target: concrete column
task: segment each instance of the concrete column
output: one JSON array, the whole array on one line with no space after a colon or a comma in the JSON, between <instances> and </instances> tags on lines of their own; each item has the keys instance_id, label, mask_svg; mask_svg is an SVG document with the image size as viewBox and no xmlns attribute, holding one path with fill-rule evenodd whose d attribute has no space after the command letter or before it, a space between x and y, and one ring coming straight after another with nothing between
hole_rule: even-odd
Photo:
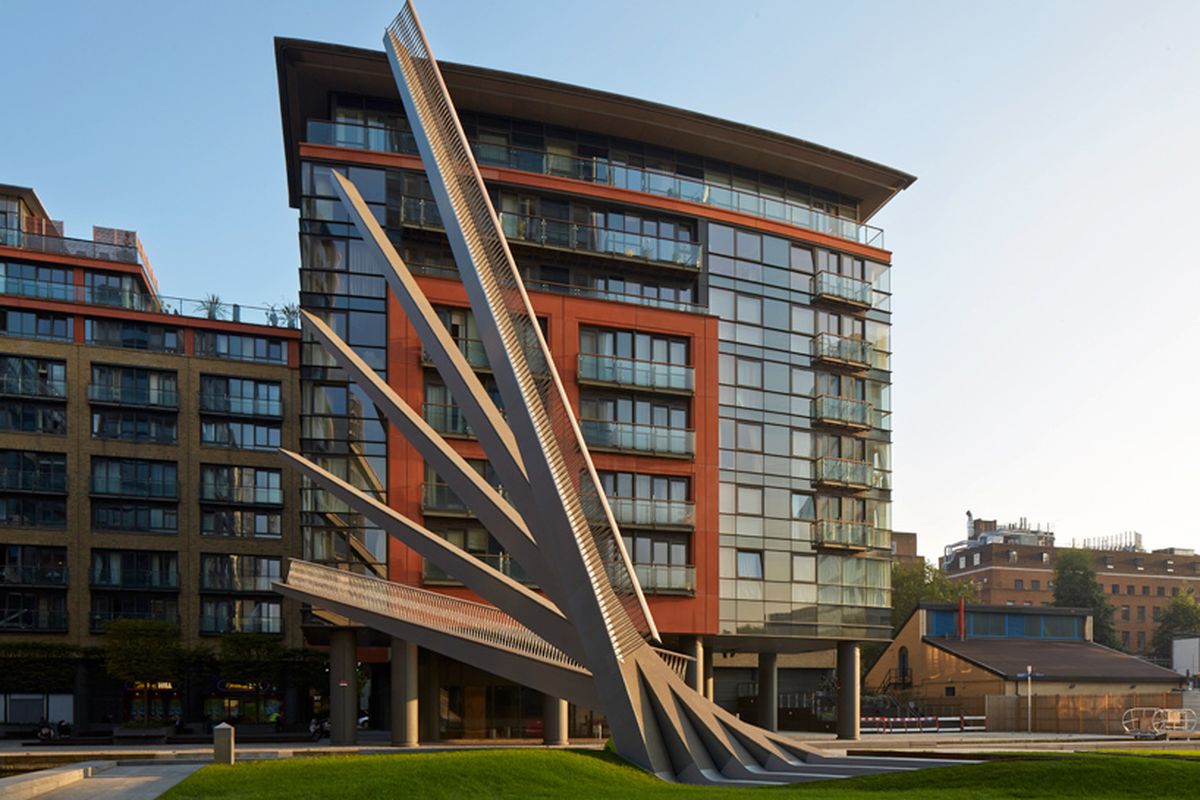
<instances>
[{"instance_id":1,"label":"concrete column","mask_svg":"<svg viewBox=\"0 0 1200 800\"><path fill-rule=\"evenodd\" d=\"M704 685L703 694L710 701L714 700L715 688L715 678L713 660L713 652L711 647L705 647L703 657L703 665Z\"/></svg>"},{"instance_id":2,"label":"concrete column","mask_svg":"<svg viewBox=\"0 0 1200 800\"><path fill-rule=\"evenodd\" d=\"M778 657L776 653L760 652L758 658L758 692L757 701L759 726L770 731L778 731Z\"/></svg>"},{"instance_id":3,"label":"concrete column","mask_svg":"<svg viewBox=\"0 0 1200 800\"><path fill-rule=\"evenodd\" d=\"M441 697L439 667L440 666L437 655L427 651L426 668L421 671L422 685L420 691L420 702L421 724L426 734L420 738L424 741L433 742L439 741L440 737L441 705Z\"/></svg>"},{"instance_id":4,"label":"concrete column","mask_svg":"<svg viewBox=\"0 0 1200 800\"><path fill-rule=\"evenodd\" d=\"M703 693L705 676L704 669L706 648L701 637L697 636L685 641L685 653L695 659L687 666L686 683L699 693Z\"/></svg>"},{"instance_id":5,"label":"concrete column","mask_svg":"<svg viewBox=\"0 0 1200 800\"><path fill-rule=\"evenodd\" d=\"M418 649L416 645L401 639L393 637L391 643L390 681L391 685L391 741L393 745L411 747L418 745L419 706L418 701Z\"/></svg>"},{"instance_id":6,"label":"concrete column","mask_svg":"<svg viewBox=\"0 0 1200 800\"><path fill-rule=\"evenodd\" d=\"M551 695L544 695L544 745L567 745L569 737L569 709L568 702L564 699L552 697Z\"/></svg>"},{"instance_id":7,"label":"concrete column","mask_svg":"<svg viewBox=\"0 0 1200 800\"><path fill-rule=\"evenodd\" d=\"M836 667L838 687L837 739L856 740L860 738L860 648L857 642L840 641L837 645L837 663Z\"/></svg>"},{"instance_id":8,"label":"concrete column","mask_svg":"<svg viewBox=\"0 0 1200 800\"><path fill-rule=\"evenodd\" d=\"M356 629L349 627L341 627L331 630L330 649L330 706L331 744L345 746L356 745L358 707L357 676L357 640Z\"/></svg>"}]
</instances>

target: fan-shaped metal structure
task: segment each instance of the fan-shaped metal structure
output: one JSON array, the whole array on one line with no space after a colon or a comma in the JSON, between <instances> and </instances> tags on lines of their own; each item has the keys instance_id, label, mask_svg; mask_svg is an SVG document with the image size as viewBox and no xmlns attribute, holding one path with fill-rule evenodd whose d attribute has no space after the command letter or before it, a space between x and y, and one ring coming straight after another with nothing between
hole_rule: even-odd
<instances>
[{"instance_id":1,"label":"fan-shaped metal structure","mask_svg":"<svg viewBox=\"0 0 1200 800\"><path fill-rule=\"evenodd\" d=\"M503 492L490 485L322 321L305 313L304 326L408 440L542 591L538 592L477 559L299 455L283 452L286 462L485 599L490 606L295 560L279 591L482 669L604 713L618 752L632 763L666 779L698 783L782 783L920 766L909 760L829 758L788 738L745 724L692 689L683 678L687 658L658 648L658 634L581 433L437 65L411 5L407 5L385 32L385 46L503 403L503 413L496 407L355 187L335 172L336 189L353 223L378 256L389 285L499 476Z\"/></svg>"}]
</instances>

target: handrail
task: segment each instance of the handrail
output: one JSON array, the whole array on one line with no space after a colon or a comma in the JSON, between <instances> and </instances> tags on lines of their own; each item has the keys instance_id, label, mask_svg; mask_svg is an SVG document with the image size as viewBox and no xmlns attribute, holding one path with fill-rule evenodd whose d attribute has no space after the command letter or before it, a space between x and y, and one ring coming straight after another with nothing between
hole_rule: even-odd
<instances>
[{"instance_id":1,"label":"handrail","mask_svg":"<svg viewBox=\"0 0 1200 800\"><path fill-rule=\"evenodd\" d=\"M694 387L694 368L689 365L640 359L612 354L586 353L580 352L577 362L579 379L626 386L634 386L682 391L691 391Z\"/></svg>"},{"instance_id":2,"label":"handrail","mask_svg":"<svg viewBox=\"0 0 1200 800\"><path fill-rule=\"evenodd\" d=\"M472 141L470 146L480 165L506 168L596 183L710 205L779 221L878 248L884 248L884 232L880 228L841 217L787 199L720 185L658 169L627 164L603 157L583 157L551 153L544 150ZM353 147L375 151L419 155L414 137L409 131L383 126L309 119L307 123L307 141L318 144ZM363 133L356 144L347 137L338 141L337 132L358 129Z\"/></svg>"}]
</instances>

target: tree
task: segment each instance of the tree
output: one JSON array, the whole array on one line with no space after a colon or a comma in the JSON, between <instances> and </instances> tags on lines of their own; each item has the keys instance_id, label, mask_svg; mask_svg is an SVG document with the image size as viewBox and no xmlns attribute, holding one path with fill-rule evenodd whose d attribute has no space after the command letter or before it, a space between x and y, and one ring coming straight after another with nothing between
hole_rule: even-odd
<instances>
[{"instance_id":1,"label":"tree","mask_svg":"<svg viewBox=\"0 0 1200 800\"><path fill-rule=\"evenodd\" d=\"M1053 596L1055 607L1085 608L1092 610L1093 626L1093 639L1096 643L1115 649L1122 649L1115 629L1114 610L1096 576L1091 551L1076 549L1060 550L1055 560Z\"/></svg>"},{"instance_id":2,"label":"tree","mask_svg":"<svg viewBox=\"0 0 1200 800\"><path fill-rule=\"evenodd\" d=\"M892 612L891 619L894 633L898 633L900 628L922 601L956 603L961 599L968 603L978 602L978 593L975 585L967 581L953 581L943 572L927 562L909 565L894 565L892 571Z\"/></svg>"},{"instance_id":3,"label":"tree","mask_svg":"<svg viewBox=\"0 0 1200 800\"><path fill-rule=\"evenodd\" d=\"M226 306L218 294L210 293L197 303L197 311L205 315L206 318L214 320L224 319L226 314Z\"/></svg>"},{"instance_id":4,"label":"tree","mask_svg":"<svg viewBox=\"0 0 1200 800\"><path fill-rule=\"evenodd\" d=\"M218 660L222 674L235 680L253 685L257 694L259 714L262 714L264 689L268 685L279 685L283 674L284 661L288 652L279 636L269 634L237 632L225 635L220 641L218 647Z\"/></svg>"},{"instance_id":5,"label":"tree","mask_svg":"<svg viewBox=\"0 0 1200 800\"><path fill-rule=\"evenodd\" d=\"M1177 637L1200 636L1200 606L1193 589L1189 588L1185 593L1173 597L1162 617L1152 639L1151 655L1155 658L1167 661L1173 657L1173 639Z\"/></svg>"},{"instance_id":6,"label":"tree","mask_svg":"<svg viewBox=\"0 0 1200 800\"><path fill-rule=\"evenodd\" d=\"M156 620L116 619L109 624L105 632L106 669L113 678L130 683L143 685L145 694L147 721L149 721L149 685L174 678L179 667L180 657L180 631L178 625Z\"/></svg>"}]
</instances>

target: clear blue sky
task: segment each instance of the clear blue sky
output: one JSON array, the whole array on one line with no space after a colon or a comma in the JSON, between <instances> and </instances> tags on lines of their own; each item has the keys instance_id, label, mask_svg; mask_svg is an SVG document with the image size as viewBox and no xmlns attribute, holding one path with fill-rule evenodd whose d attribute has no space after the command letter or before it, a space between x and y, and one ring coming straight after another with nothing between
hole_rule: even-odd
<instances>
[{"instance_id":1,"label":"clear blue sky","mask_svg":"<svg viewBox=\"0 0 1200 800\"><path fill-rule=\"evenodd\" d=\"M1193 363L1198 337L1197 194L1200 188L1200 3L1192 2L698 2L533 3L426 0L418 8L438 58L537 75L654 100L784 132L904 169L920 179L875 218L895 253L895 524L921 533L921 551L932 556L963 532L964 512L1053 523L1063 540L1140 529L1152 545L1200 545L1200 526L1185 498L1196 497L1200 435L1189 409L1200 385ZM297 288L296 212L287 208L272 36L301 37L376 48L399 2L42 2L5 2L0 37L6 77L0 109L0 182L32 185L71 234L86 235L93 223L138 230L167 294L197 297L212 292L249 305L282 300Z\"/></svg>"}]
</instances>

